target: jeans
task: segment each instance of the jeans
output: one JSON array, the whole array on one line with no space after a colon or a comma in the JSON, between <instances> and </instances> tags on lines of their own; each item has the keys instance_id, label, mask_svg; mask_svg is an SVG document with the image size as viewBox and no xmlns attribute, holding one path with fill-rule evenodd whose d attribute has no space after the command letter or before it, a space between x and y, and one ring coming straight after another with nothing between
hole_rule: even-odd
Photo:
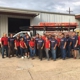
<instances>
[{"instance_id":1,"label":"jeans","mask_svg":"<svg viewBox=\"0 0 80 80\"><path fill-rule=\"evenodd\" d=\"M53 59L56 60L56 49L52 48L51 50L52 56Z\"/></svg>"},{"instance_id":2,"label":"jeans","mask_svg":"<svg viewBox=\"0 0 80 80\"><path fill-rule=\"evenodd\" d=\"M71 46L67 46L66 49L66 56L70 58L71 56L71 52L70 54L71 48Z\"/></svg>"},{"instance_id":3,"label":"jeans","mask_svg":"<svg viewBox=\"0 0 80 80\"><path fill-rule=\"evenodd\" d=\"M21 55L22 56L24 56L25 52L25 49L20 47Z\"/></svg>"},{"instance_id":4,"label":"jeans","mask_svg":"<svg viewBox=\"0 0 80 80\"><path fill-rule=\"evenodd\" d=\"M3 46L2 49L2 57L4 57L4 52L6 49L6 57L8 57L8 46Z\"/></svg>"},{"instance_id":5,"label":"jeans","mask_svg":"<svg viewBox=\"0 0 80 80\"><path fill-rule=\"evenodd\" d=\"M21 55L20 48L21 47L17 47L16 53L16 57L17 56Z\"/></svg>"},{"instance_id":6,"label":"jeans","mask_svg":"<svg viewBox=\"0 0 80 80\"><path fill-rule=\"evenodd\" d=\"M66 49L62 49L61 47L61 51L62 57L64 60L66 57Z\"/></svg>"},{"instance_id":7,"label":"jeans","mask_svg":"<svg viewBox=\"0 0 80 80\"><path fill-rule=\"evenodd\" d=\"M49 60L49 49L47 47L45 50L47 59Z\"/></svg>"},{"instance_id":8,"label":"jeans","mask_svg":"<svg viewBox=\"0 0 80 80\"><path fill-rule=\"evenodd\" d=\"M30 57L34 57L35 55L35 48L33 49L34 48L30 48Z\"/></svg>"}]
</instances>

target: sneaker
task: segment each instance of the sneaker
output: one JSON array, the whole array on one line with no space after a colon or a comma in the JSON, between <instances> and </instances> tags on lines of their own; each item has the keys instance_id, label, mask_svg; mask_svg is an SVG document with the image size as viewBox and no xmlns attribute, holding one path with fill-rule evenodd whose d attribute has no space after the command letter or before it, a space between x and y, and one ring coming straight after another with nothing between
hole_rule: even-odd
<instances>
[{"instance_id":1,"label":"sneaker","mask_svg":"<svg viewBox=\"0 0 80 80\"><path fill-rule=\"evenodd\" d=\"M56 59L53 60L56 61Z\"/></svg>"},{"instance_id":2,"label":"sneaker","mask_svg":"<svg viewBox=\"0 0 80 80\"><path fill-rule=\"evenodd\" d=\"M75 56L74 59L77 59Z\"/></svg>"},{"instance_id":3,"label":"sneaker","mask_svg":"<svg viewBox=\"0 0 80 80\"><path fill-rule=\"evenodd\" d=\"M27 58L27 56L24 57Z\"/></svg>"},{"instance_id":4,"label":"sneaker","mask_svg":"<svg viewBox=\"0 0 80 80\"><path fill-rule=\"evenodd\" d=\"M65 60L65 58L62 59Z\"/></svg>"},{"instance_id":5,"label":"sneaker","mask_svg":"<svg viewBox=\"0 0 80 80\"><path fill-rule=\"evenodd\" d=\"M33 61L35 58L32 58Z\"/></svg>"},{"instance_id":6,"label":"sneaker","mask_svg":"<svg viewBox=\"0 0 80 80\"><path fill-rule=\"evenodd\" d=\"M29 59L30 57L28 54L27 58Z\"/></svg>"},{"instance_id":7,"label":"sneaker","mask_svg":"<svg viewBox=\"0 0 80 80\"><path fill-rule=\"evenodd\" d=\"M21 59L24 59L24 57L21 57Z\"/></svg>"}]
</instances>

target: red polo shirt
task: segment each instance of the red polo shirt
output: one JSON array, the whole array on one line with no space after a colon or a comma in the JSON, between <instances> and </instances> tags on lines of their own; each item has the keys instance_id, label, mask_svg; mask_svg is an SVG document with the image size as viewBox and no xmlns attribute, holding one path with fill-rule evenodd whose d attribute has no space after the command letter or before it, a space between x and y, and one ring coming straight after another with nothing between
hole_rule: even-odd
<instances>
[{"instance_id":1,"label":"red polo shirt","mask_svg":"<svg viewBox=\"0 0 80 80\"><path fill-rule=\"evenodd\" d=\"M80 45L80 36L78 36L78 45Z\"/></svg>"},{"instance_id":2,"label":"red polo shirt","mask_svg":"<svg viewBox=\"0 0 80 80\"><path fill-rule=\"evenodd\" d=\"M45 42L45 48L50 48L50 47L49 44L50 46L50 41L48 40L46 41Z\"/></svg>"},{"instance_id":3,"label":"red polo shirt","mask_svg":"<svg viewBox=\"0 0 80 80\"><path fill-rule=\"evenodd\" d=\"M16 47L19 47L20 45L20 41L19 40L15 40Z\"/></svg>"},{"instance_id":4,"label":"red polo shirt","mask_svg":"<svg viewBox=\"0 0 80 80\"><path fill-rule=\"evenodd\" d=\"M29 44L31 47L35 47L35 42L34 41L30 41Z\"/></svg>"},{"instance_id":5,"label":"red polo shirt","mask_svg":"<svg viewBox=\"0 0 80 80\"><path fill-rule=\"evenodd\" d=\"M2 37L1 40L2 44L5 46L9 45L8 44L8 37Z\"/></svg>"},{"instance_id":6,"label":"red polo shirt","mask_svg":"<svg viewBox=\"0 0 80 80\"><path fill-rule=\"evenodd\" d=\"M59 46L60 40L60 38L55 39L57 40L57 46Z\"/></svg>"},{"instance_id":7,"label":"red polo shirt","mask_svg":"<svg viewBox=\"0 0 80 80\"><path fill-rule=\"evenodd\" d=\"M43 35L42 38L45 42L46 38L45 35L44 37Z\"/></svg>"},{"instance_id":8,"label":"red polo shirt","mask_svg":"<svg viewBox=\"0 0 80 80\"><path fill-rule=\"evenodd\" d=\"M20 41L20 45L24 48L25 48L25 42L24 41Z\"/></svg>"}]
</instances>

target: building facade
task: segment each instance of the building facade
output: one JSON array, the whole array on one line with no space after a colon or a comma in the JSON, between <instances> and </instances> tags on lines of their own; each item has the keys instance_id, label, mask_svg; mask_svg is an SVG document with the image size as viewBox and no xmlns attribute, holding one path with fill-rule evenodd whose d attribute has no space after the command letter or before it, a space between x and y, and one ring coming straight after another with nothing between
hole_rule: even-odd
<instances>
[{"instance_id":1,"label":"building facade","mask_svg":"<svg viewBox=\"0 0 80 80\"><path fill-rule=\"evenodd\" d=\"M56 22L54 23L68 22L77 23L78 24L77 28L78 27L80 26L80 20L77 18L76 18L74 14L70 14L69 16L69 14L59 13L50 12L40 11L27 10L21 9L5 8L2 8L1 6L0 11L0 37L2 37L3 33L7 33L8 35L9 31L9 28L13 30L15 28L16 31L17 27L16 29L15 26L16 25L20 23L22 22L17 23L19 22L16 21L15 25L14 24L15 20L12 20L12 23L9 22L9 18L13 19L26 19L27 20L28 19L29 20L29 25L28 26L38 25L40 22ZM8 26L10 25L8 24L12 24L12 26ZM26 21L26 24L28 24L28 22ZM23 26L27 26L25 25L20 25Z\"/></svg>"}]
</instances>

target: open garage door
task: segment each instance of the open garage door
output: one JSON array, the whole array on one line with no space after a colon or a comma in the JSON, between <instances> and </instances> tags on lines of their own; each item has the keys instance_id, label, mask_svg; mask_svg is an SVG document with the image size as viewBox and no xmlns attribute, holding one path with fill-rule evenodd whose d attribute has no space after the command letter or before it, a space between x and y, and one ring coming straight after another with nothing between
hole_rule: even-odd
<instances>
[{"instance_id":1,"label":"open garage door","mask_svg":"<svg viewBox=\"0 0 80 80\"><path fill-rule=\"evenodd\" d=\"M26 19L18 18L8 18L8 33L16 33L21 31L25 31L29 30L30 23L30 19Z\"/></svg>"}]
</instances>

